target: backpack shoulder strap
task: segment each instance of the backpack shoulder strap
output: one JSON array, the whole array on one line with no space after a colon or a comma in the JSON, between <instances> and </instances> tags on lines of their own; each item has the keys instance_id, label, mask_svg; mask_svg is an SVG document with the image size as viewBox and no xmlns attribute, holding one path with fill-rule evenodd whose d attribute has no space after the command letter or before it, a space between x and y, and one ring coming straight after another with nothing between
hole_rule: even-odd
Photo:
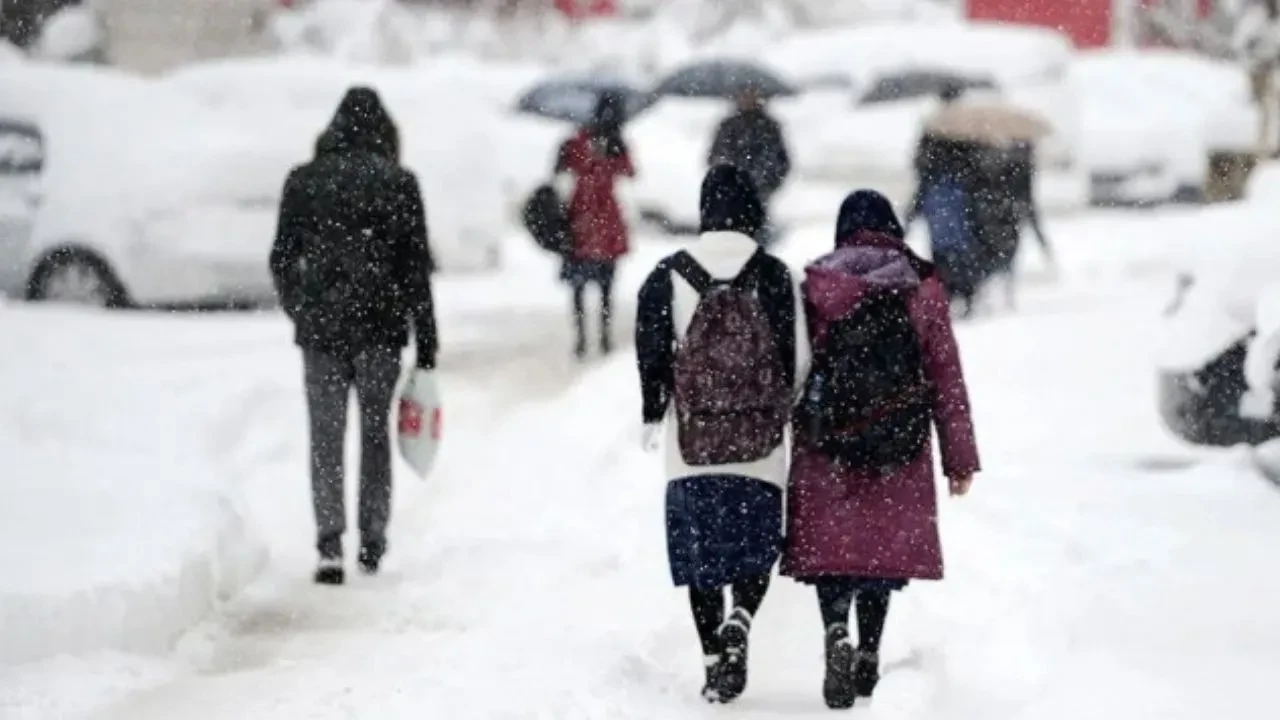
<instances>
[{"instance_id":1,"label":"backpack shoulder strap","mask_svg":"<svg viewBox=\"0 0 1280 720\"><path fill-rule=\"evenodd\" d=\"M680 251L671 257L670 264L671 269L687 281L700 296L705 294L717 281L686 251Z\"/></svg>"},{"instance_id":2,"label":"backpack shoulder strap","mask_svg":"<svg viewBox=\"0 0 1280 720\"><path fill-rule=\"evenodd\" d=\"M765 254L763 250L757 248L746 262L731 283L736 289L745 290L755 287L759 282L761 274L765 268Z\"/></svg>"}]
</instances>

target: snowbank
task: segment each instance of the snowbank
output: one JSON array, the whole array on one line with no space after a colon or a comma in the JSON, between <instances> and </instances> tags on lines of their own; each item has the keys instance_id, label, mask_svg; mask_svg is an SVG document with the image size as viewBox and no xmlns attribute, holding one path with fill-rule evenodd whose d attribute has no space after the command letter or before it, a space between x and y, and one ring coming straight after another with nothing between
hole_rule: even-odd
<instances>
[{"instance_id":1,"label":"snowbank","mask_svg":"<svg viewBox=\"0 0 1280 720\"><path fill-rule=\"evenodd\" d=\"M101 51L105 40L103 30L95 10L85 7L67 7L57 12L45 21L33 49L33 55L43 59L74 61L90 58Z\"/></svg>"},{"instance_id":2,"label":"snowbank","mask_svg":"<svg viewBox=\"0 0 1280 720\"><path fill-rule=\"evenodd\" d=\"M6 568L0 588L0 663L11 664L92 651L162 652L253 577L265 557L245 521L235 477L217 462L218 443L235 439L219 431L220 399L201 394L211 366L179 367L163 364L167 340L141 325L155 320L0 307L0 334L21 351L0 358L0 452L6 471L0 495L0 563Z\"/></svg>"}]
</instances>

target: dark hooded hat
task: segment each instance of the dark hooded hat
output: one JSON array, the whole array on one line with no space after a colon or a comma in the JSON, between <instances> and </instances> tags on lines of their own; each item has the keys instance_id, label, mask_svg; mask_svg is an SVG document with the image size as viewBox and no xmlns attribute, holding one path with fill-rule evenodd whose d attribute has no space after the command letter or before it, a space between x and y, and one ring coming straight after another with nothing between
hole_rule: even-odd
<instances>
[{"instance_id":1,"label":"dark hooded hat","mask_svg":"<svg viewBox=\"0 0 1280 720\"><path fill-rule=\"evenodd\" d=\"M374 89L357 86L348 90L341 101L330 123L317 142L317 153L372 152L397 162L399 158L399 135L393 120Z\"/></svg>"},{"instance_id":2,"label":"dark hooded hat","mask_svg":"<svg viewBox=\"0 0 1280 720\"><path fill-rule=\"evenodd\" d=\"M756 188L749 175L732 165L718 164L708 171L701 186L700 207L700 232L733 231L755 238L765 223L765 213Z\"/></svg>"},{"instance_id":3,"label":"dark hooded hat","mask_svg":"<svg viewBox=\"0 0 1280 720\"><path fill-rule=\"evenodd\" d=\"M882 251L888 251L904 256L916 275L922 279L936 275L936 266L917 255L905 242L905 231L889 200L880 193L867 188L850 193L842 203L836 223L835 252L831 257L840 257L843 253L856 252L860 249L872 248Z\"/></svg>"},{"instance_id":4,"label":"dark hooded hat","mask_svg":"<svg viewBox=\"0 0 1280 720\"><path fill-rule=\"evenodd\" d=\"M599 132L606 133L617 132L626 120L626 97L620 92L613 89L606 89L599 94L592 116L592 125Z\"/></svg>"},{"instance_id":5,"label":"dark hooded hat","mask_svg":"<svg viewBox=\"0 0 1280 720\"><path fill-rule=\"evenodd\" d=\"M865 189L856 191L847 196L840 208L836 226L836 244L840 245L849 242L853 237L861 232L866 232L887 235L900 240L905 237L905 232L889 200L882 193Z\"/></svg>"}]
</instances>

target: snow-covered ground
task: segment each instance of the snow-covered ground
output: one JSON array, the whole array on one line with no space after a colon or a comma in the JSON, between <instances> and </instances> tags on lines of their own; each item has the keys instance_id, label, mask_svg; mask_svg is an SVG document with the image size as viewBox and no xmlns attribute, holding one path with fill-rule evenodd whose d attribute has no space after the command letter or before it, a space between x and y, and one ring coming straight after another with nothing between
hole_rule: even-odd
<instances>
[{"instance_id":1,"label":"snow-covered ground","mask_svg":"<svg viewBox=\"0 0 1280 720\"><path fill-rule=\"evenodd\" d=\"M698 698L698 652L682 594L670 588L665 569L658 460L638 451L638 396L629 352L579 368L569 363L566 303L550 262L513 236L509 269L499 278L442 278L440 287L447 444L434 478L420 484L401 471L387 572L340 589L313 586L304 417L298 360L285 322L275 314L194 316L97 314L15 305L0 306L0 332L19 349L0 360L0 440L7 473L0 494L0 609L0 716L7 718L410 718L686 718L736 714L770 719L820 714L821 630L810 591L779 579L757 622L751 688L729 712L708 708ZM1279 577L1270 570L1280 529L1280 498L1237 453L1193 451L1163 432L1156 415L1152 370L1159 314L1180 249L1213 247L1215 233L1272 235L1260 204L1204 211L1094 214L1050 223L1061 258L1061 277L1051 281L1030 248L1021 307L960 328L986 469L970 499L943 504L949 580L914 586L899 598L886 640L887 675L869 716L887 718L1270 718L1270 684L1280 666ZM794 234L782 252L796 264L827 247L826 225L810 225ZM622 275L627 296L670 240L647 239ZM256 569L264 545L270 559L243 592L226 597Z\"/></svg>"}]
</instances>

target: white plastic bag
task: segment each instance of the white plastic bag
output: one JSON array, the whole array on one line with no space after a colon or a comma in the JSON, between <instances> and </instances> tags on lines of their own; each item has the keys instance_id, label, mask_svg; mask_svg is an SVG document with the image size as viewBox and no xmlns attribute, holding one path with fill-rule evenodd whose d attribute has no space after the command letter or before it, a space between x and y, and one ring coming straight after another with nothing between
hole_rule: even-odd
<instances>
[{"instance_id":1,"label":"white plastic bag","mask_svg":"<svg viewBox=\"0 0 1280 720\"><path fill-rule=\"evenodd\" d=\"M396 413L397 443L402 456L419 477L425 479L433 467L440 443L442 427L442 407L435 371L414 368L411 372L399 396Z\"/></svg>"}]
</instances>

